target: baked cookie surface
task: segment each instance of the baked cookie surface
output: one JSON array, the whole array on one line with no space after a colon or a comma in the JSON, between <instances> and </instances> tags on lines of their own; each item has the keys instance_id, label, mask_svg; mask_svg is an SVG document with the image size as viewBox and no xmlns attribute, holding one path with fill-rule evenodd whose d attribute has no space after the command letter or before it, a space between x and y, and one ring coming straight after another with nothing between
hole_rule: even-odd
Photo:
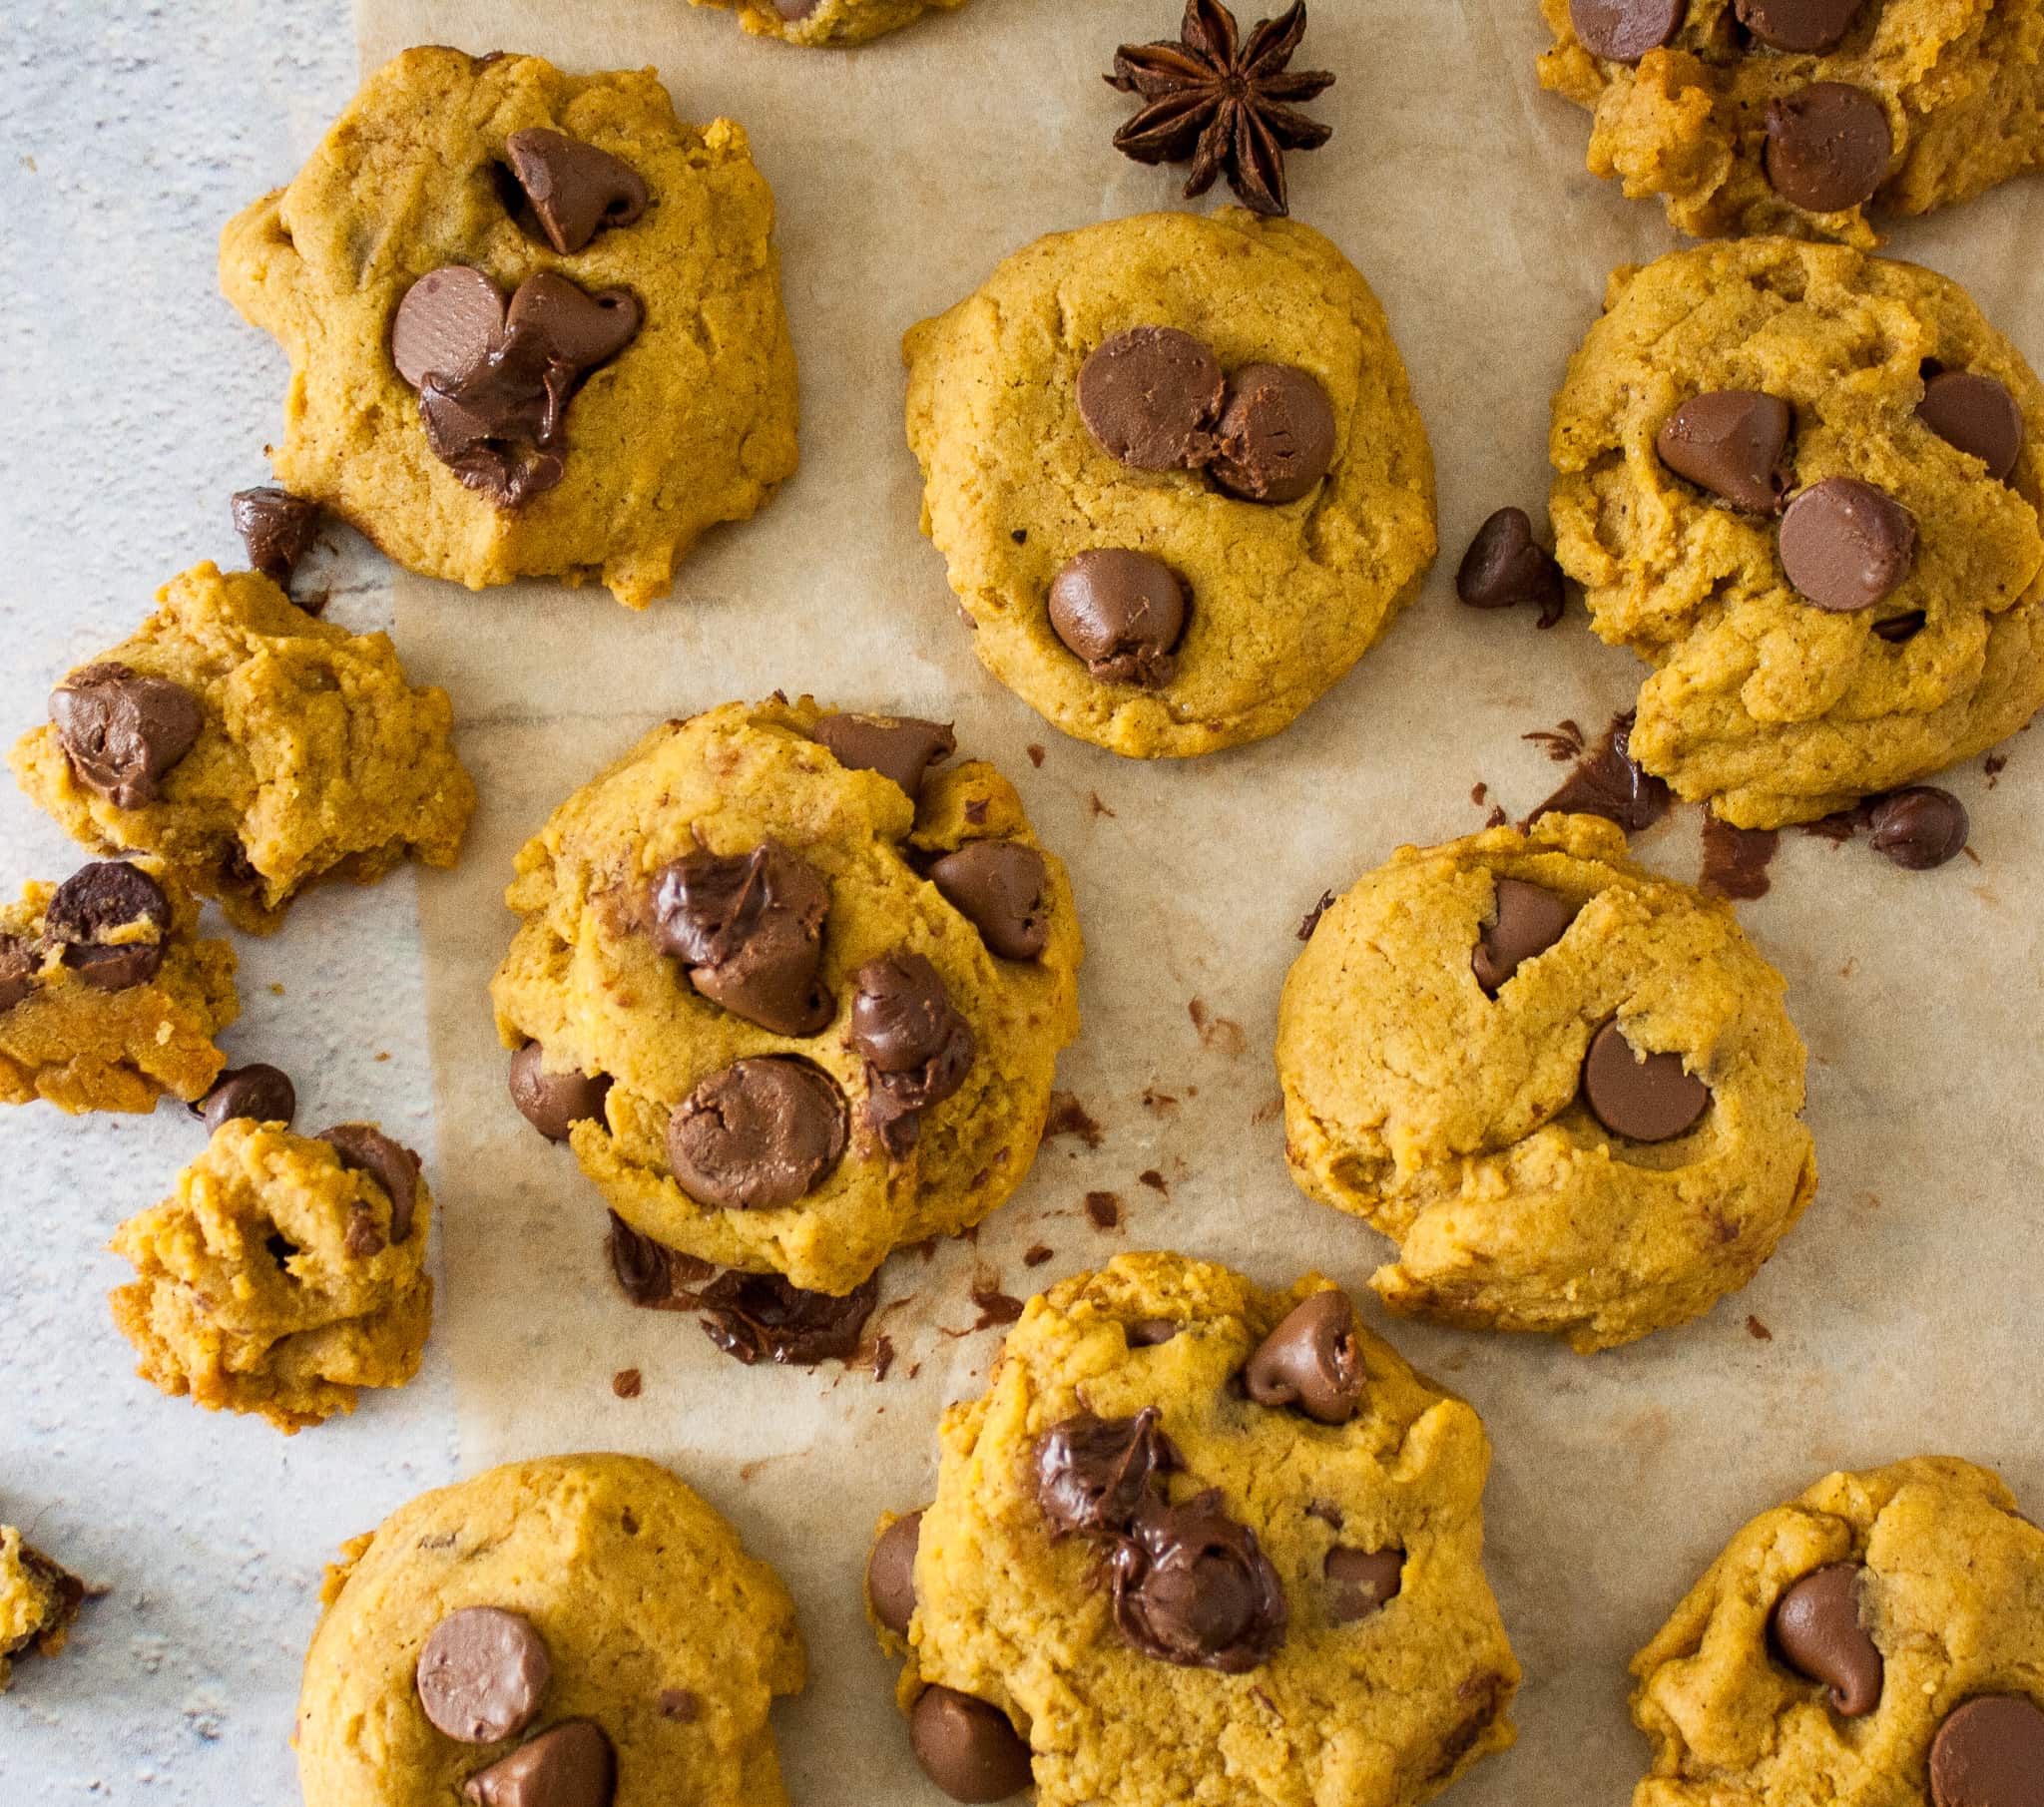
<instances>
[{"instance_id":1,"label":"baked cookie surface","mask_svg":"<svg viewBox=\"0 0 2044 1807\"><path fill-rule=\"evenodd\" d=\"M492 984L500 1036L513 1050L512 1095L537 1129L571 1143L581 1166L632 1230L696 1257L836 1295L851 1292L895 1246L976 1224L1028 1172L1047 1117L1056 1053L1075 1036L1081 939L1062 863L1039 847L1012 786L983 761L943 764L952 735L937 724L830 713L806 699L728 705L660 728L568 799L522 851L506 902L524 919Z\"/></svg>"},{"instance_id":2,"label":"baked cookie surface","mask_svg":"<svg viewBox=\"0 0 2044 1807\"><path fill-rule=\"evenodd\" d=\"M298 1136L277 1126L234 1118L217 1129L199 1157L179 1174L174 1195L122 1223L110 1246L133 1263L138 1277L110 1295L115 1324L138 1350L141 1376L171 1396L188 1395L205 1409L259 1414L288 1434L354 1408L359 1388L402 1386L416 1375L431 1324L433 1283L424 1269L432 1200L414 1155L366 1124L339 1125L316 1137Z\"/></svg>"},{"instance_id":3,"label":"baked cookie surface","mask_svg":"<svg viewBox=\"0 0 2044 1807\"><path fill-rule=\"evenodd\" d=\"M50 1658L62 1652L87 1591L84 1582L26 1542L15 1527L0 1525L0 1693L5 1693L11 1682L13 1661L27 1652Z\"/></svg>"},{"instance_id":4,"label":"baked cookie surface","mask_svg":"<svg viewBox=\"0 0 2044 1807\"><path fill-rule=\"evenodd\" d=\"M1432 458L1385 316L1363 278L1325 237L1296 223L1228 208L1209 218L1175 213L1123 219L1042 239L1007 258L977 293L906 334L908 439L924 475L923 530L943 554L983 665L1063 731L1129 756L1187 756L1267 736L1283 727L1357 661L1416 590L1436 551Z\"/></svg>"},{"instance_id":5,"label":"baked cookie surface","mask_svg":"<svg viewBox=\"0 0 2044 1807\"><path fill-rule=\"evenodd\" d=\"M1278 1056L1292 1176L1313 1198L1363 1217L1399 1246L1370 1284L1393 1310L1465 1327L1551 1331L1586 1353L1689 1320L1752 1278L1815 1192L1811 1135L1802 1124L1804 1049L1783 1007L1784 981L1746 939L1730 907L1633 864L1617 826L1593 816L1545 815L1528 834L1499 827L1433 849L1402 848L1328 907L1286 979L1278 1012Z\"/></svg>"},{"instance_id":6,"label":"baked cookie surface","mask_svg":"<svg viewBox=\"0 0 2044 1807\"><path fill-rule=\"evenodd\" d=\"M791 1600L771 1569L747 1555L729 1524L665 1468L633 1456L587 1454L510 1464L408 1502L328 1570L321 1616L306 1655L294 1736L305 1807L441 1807L464 1798L487 1807L662 1807L682 1800L786 1807L767 1713L772 1698L801 1690L805 1660Z\"/></svg>"},{"instance_id":7,"label":"baked cookie surface","mask_svg":"<svg viewBox=\"0 0 2044 1807\"><path fill-rule=\"evenodd\" d=\"M1313 1275L1275 1293L1217 1266L1166 1253L1134 1253L1061 1283L1025 1306L980 1397L944 1415L937 1493L908 1538L910 1584L890 1581L877 1551L868 1597L890 1649L907 1655L899 1693L924 1768L957 1799L1002 1798L961 1786L1009 1741L1010 1781L1034 1779L1038 1804L1186 1802L1380 1807L1422 1801L1514 1736L1507 1710L1520 1677L1482 1568L1481 1496L1489 1450L1476 1412L1432 1386L1354 1321L1347 1299Z\"/></svg>"},{"instance_id":8,"label":"baked cookie surface","mask_svg":"<svg viewBox=\"0 0 2044 1807\"><path fill-rule=\"evenodd\" d=\"M328 874L371 883L410 855L436 867L452 865L475 801L475 789L452 747L452 708L443 689L409 685L385 635L352 636L295 608L268 578L202 564L162 590L157 613L131 638L68 675L51 693L51 722L22 737L10 758L23 789L79 840L102 851L152 853L190 890L217 898L238 928L266 933L302 887Z\"/></svg>"},{"instance_id":9,"label":"baked cookie surface","mask_svg":"<svg viewBox=\"0 0 2044 1807\"><path fill-rule=\"evenodd\" d=\"M1925 268L1780 237L1701 247L1614 274L1605 305L1553 403L1551 512L1561 566L1581 584L1599 637L1631 648L1656 667L1641 690L1630 751L1645 767L1739 826L1769 827L1817 817L1980 752L2021 728L2044 700L2044 386L1957 285Z\"/></svg>"},{"instance_id":10,"label":"baked cookie surface","mask_svg":"<svg viewBox=\"0 0 2044 1807\"><path fill-rule=\"evenodd\" d=\"M204 1095L226 1063L214 1039L239 1015L235 951L224 941L198 938L199 906L158 858L93 862L59 886L31 881L13 905L0 906L0 1104L27 1104L40 1098L71 1114L95 1111L148 1113L166 1092L189 1103Z\"/></svg>"},{"instance_id":11,"label":"baked cookie surface","mask_svg":"<svg viewBox=\"0 0 2044 1807\"><path fill-rule=\"evenodd\" d=\"M2044 1532L2018 1515L2016 1500L1993 1472L1950 1457L1919 1457L1860 1474L1835 1473L1744 1527L1634 1662L1633 1716L1654 1746L1652 1770L1635 1791L1635 1807L1703 1807L1820 1801L1842 1807L1997 1807L2033 1800L2044 1768Z\"/></svg>"},{"instance_id":12,"label":"baked cookie surface","mask_svg":"<svg viewBox=\"0 0 2044 1807\"><path fill-rule=\"evenodd\" d=\"M372 76L295 180L231 221L221 240L221 280L230 300L289 352L293 373L275 471L289 490L334 510L407 568L479 588L531 575L602 582L633 608L668 594L674 563L710 525L750 517L795 467L795 366L780 299L772 198L736 123L682 124L652 71L569 77L537 58L408 50Z\"/></svg>"},{"instance_id":13,"label":"baked cookie surface","mask_svg":"<svg viewBox=\"0 0 2044 1807\"><path fill-rule=\"evenodd\" d=\"M1870 246L1879 241L1868 214L1918 214L1961 201L2044 163L2044 5L2038 0L1541 0L1556 45L1539 62L1541 84L1595 114L1587 164L1594 175L1622 180L1628 198L1662 197L1671 224L1698 236L1788 232Z\"/></svg>"},{"instance_id":14,"label":"baked cookie surface","mask_svg":"<svg viewBox=\"0 0 2044 1807\"><path fill-rule=\"evenodd\" d=\"M931 10L955 10L965 0L692 0L692 4L736 10L747 32L774 37L791 44L813 47L838 48L864 43L912 22Z\"/></svg>"}]
</instances>

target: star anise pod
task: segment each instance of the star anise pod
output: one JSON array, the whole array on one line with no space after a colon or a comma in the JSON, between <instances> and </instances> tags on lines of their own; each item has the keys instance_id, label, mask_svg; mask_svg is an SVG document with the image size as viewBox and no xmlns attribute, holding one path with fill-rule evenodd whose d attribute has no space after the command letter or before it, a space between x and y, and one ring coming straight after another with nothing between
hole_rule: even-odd
<instances>
[{"instance_id":1,"label":"star anise pod","mask_svg":"<svg viewBox=\"0 0 2044 1807\"><path fill-rule=\"evenodd\" d=\"M1109 86L1141 96L1145 106L1114 136L1115 148L1144 164L1193 161L1184 194L1189 200L1205 194L1223 173L1238 198L1261 215L1288 213L1283 151L1313 149L1327 142L1333 128L1305 116L1291 105L1312 100L1335 82L1332 73L1286 71L1306 29L1305 0L1297 0L1278 18L1260 22L1244 41L1232 12L1219 0L1188 0L1179 41L1121 46Z\"/></svg>"}]
</instances>

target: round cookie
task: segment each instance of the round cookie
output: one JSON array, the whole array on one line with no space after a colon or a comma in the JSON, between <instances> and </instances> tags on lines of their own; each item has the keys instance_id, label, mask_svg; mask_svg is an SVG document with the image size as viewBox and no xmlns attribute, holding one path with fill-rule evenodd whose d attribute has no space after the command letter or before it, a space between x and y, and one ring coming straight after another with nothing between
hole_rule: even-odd
<instances>
[{"instance_id":1,"label":"round cookie","mask_svg":"<svg viewBox=\"0 0 2044 1807\"><path fill-rule=\"evenodd\" d=\"M798 1289L844 1295L864 1281L893 1247L969 1227L1002 1202L1030 1168L1047 1118L1056 1054L1077 1034L1076 977L1083 946L1063 865L1039 847L1012 786L982 761L944 765L953 737L937 724L826 712L807 698L723 706L659 728L566 801L522 851L506 901L524 920L491 986L500 1034L513 1056L512 1094L538 1130L565 1139L616 1212L638 1233L702 1259L753 1272L779 1272Z\"/></svg>"},{"instance_id":2,"label":"round cookie","mask_svg":"<svg viewBox=\"0 0 2044 1807\"><path fill-rule=\"evenodd\" d=\"M1164 1800L1246 1807L1289 1799L1343 1807L1409 1807L1515 1738L1507 1711L1520 1677L1483 1571L1481 1499L1489 1447L1475 1411L1427 1382L1356 1322L1346 1297L1313 1275L1275 1293L1221 1267L1168 1253L1135 1253L1032 1299L1008 1336L984 1397L945 1412L936 1497L915 1526L910 1587L886 1588L888 1542L900 1557L908 1536L884 1537L869 1576L869 1600L889 1648L907 1656L899 1693L922 1764L955 1799L1002 1798L970 1786L974 1772L1013 1784L1033 1771L1038 1807L1147 1807Z\"/></svg>"},{"instance_id":3,"label":"round cookie","mask_svg":"<svg viewBox=\"0 0 2044 1807\"><path fill-rule=\"evenodd\" d=\"M1009 257L976 294L906 334L908 439L925 476L923 529L943 554L984 666L1063 731L1128 756L1187 756L1265 737L1283 727L1359 660L1417 588L1436 551L1432 457L1383 313L1363 278L1326 238L1297 223L1228 208L1209 218L1179 213L1123 219L1044 238Z\"/></svg>"},{"instance_id":4,"label":"round cookie","mask_svg":"<svg viewBox=\"0 0 2044 1807\"><path fill-rule=\"evenodd\" d=\"M1587 165L1598 177L1621 179L1628 198L1662 197L1671 224L1699 237L1786 231L1869 246L1879 241L1868 213L1919 214L1969 198L2044 163L2044 0L1541 0L1556 45L1539 62L1541 83L1595 114Z\"/></svg>"},{"instance_id":5,"label":"round cookie","mask_svg":"<svg viewBox=\"0 0 2044 1807\"><path fill-rule=\"evenodd\" d=\"M479 588L533 575L603 583L632 608L668 594L675 562L710 525L750 517L795 467L795 367L780 299L772 199L738 124L684 125L651 70L571 78L538 58L411 49L374 74L291 185L250 207L224 230L219 267L226 295L290 353L293 379L274 471L291 492L334 510L406 568Z\"/></svg>"},{"instance_id":6,"label":"round cookie","mask_svg":"<svg viewBox=\"0 0 2044 1807\"><path fill-rule=\"evenodd\" d=\"M1634 1662L1633 1717L1654 1745L1653 1767L1634 1794L1635 1807L1717 1807L1726 1802L1821 1802L1846 1807L2024 1807L2044 1774L2044 1532L2020 1516L2010 1491L1994 1473L1950 1457L1919 1457L1861 1474L1831 1473L1790 1504L1763 1513L1738 1534Z\"/></svg>"},{"instance_id":7,"label":"round cookie","mask_svg":"<svg viewBox=\"0 0 2044 1807\"><path fill-rule=\"evenodd\" d=\"M1774 237L1698 248L1614 274L1603 314L1576 355L1553 407L1551 512L1560 564L1584 586L1595 632L1651 662L1629 745L1641 764L1738 826L1767 827L1815 818L1978 753L2021 728L2044 700L2044 387L1957 285L1925 268Z\"/></svg>"},{"instance_id":8,"label":"round cookie","mask_svg":"<svg viewBox=\"0 0 2044 1807\"><path fill-rule=\"evenodd\" d=\"M745 31L807 47L842 48L864 43L915 21L927 11L956 9L966 0L692 0L692 4L738 11Z\"/></svg>"},{"instance_id":9,"label":"round cookie","mask_svg":"<svg viewBox=\"0 0 2044 1807\"><path fill-rule=\"evenodd\" d=\"M681 1800L786 1807L768 1714L772 1698L801 1690L806 1663L791 1600L770 1568L747 1555L729 1524L666 1469L637 1457L589 1453L510 1464L414 1500L345 1550L327 1576L321 1616L306 1655L294 1736L305 1807L442 1807L463 1799L488 1807L660 1807Z\"/></svg>"},{"instance_id":10,"label":"round cookie","mask_svg":"<svg viewBox=\"0 0 2044 1807\"><path fill-rule=\"evenodd\" d=\"M1499 827L1430 850L1405 846L1326 909L1282 988L1277 1050L1292 1177L1314 1198L1365 1218L1399 1247L1370 1283L1392 1310L1465 1327L1551 1331L1585 1354L1691 1319L1751 1279L1815 1193L1811 1137L1802 1123L1804 1050L1782 1005L1784 981L1749 943L1730 907L1631 863L1621 829L1596 816L1549 814L1526 833Z\"/></svg>"}]
</instances>

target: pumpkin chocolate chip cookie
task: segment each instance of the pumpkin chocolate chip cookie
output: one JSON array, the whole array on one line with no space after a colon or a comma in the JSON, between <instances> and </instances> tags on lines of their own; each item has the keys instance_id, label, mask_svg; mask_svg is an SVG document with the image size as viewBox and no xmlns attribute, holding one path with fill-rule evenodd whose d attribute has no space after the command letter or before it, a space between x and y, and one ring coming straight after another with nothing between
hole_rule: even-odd
<instances>
[{"instance_id":1,"label":"pumpkin chocolate chip cookie","mask_svg":"<svg viewBox=\"0 0 2044 1807\"><path fill-rule=\"evenodd\" d=\"M2044 385L1957 285L1927 269L1783 237L1705 246L1620 272L1554 403L1550 452L1556 475L1550 505L1560 563L1584 588L1595 632L1651 662L1629 746L1642 765L1739 827L1769 827L1810 819L1917 780L2017 732L2044 700Z\"/></svg>"},{"instance_id":2,"label":"pumpkin chocolate chip cookie","mask_svg":"<svg viewBox=\"0 0 2044 1807\"><path fill-rule=\"evenodd\" d=\"M491 986L515 1104L540 1133L565 1141L631 1231L685 1254L832 1295L851 1293L895 1246L968 1228L997 1206L1028 1172L1046 1121L1056 1054L1075 1035L1080 936L1062 864L1039 847L1012 786L982 761L943 765L954 745L949 729L926 721L829 712L806 699L726 706L659 728L566 801L522 851L506 902L524 919Z\"/></svg>"},{"instance_id":3,"label":"pumpkin chocolate chip cookie","mask_svg":"<svg viewBox=\"0 0 2044 1807\"><path fill-rule=\"evenodd\" d=\"M1432 458L1386 319L1364 279L1325 237L1298 224L1229 208L1210 218L1170 213L1116 221L1045 238L1008 258L976 294L906 334L908 438L925 477L923 528L945 557L983 665L1058 728L1128 756L1188 756L1264 737L1282 728L1358 661L1415 592L1436 551Z\"/></svg>"},{"instance_id":4,"label":"pumpkin chocolate chip cookie","mask_svg":"<svg viewBox=\"0 0 2044 1807\"><path fill-rule=\"evenodd\" d=\"M84 1582L27 1543L16 1528L0 1524L0 1695L11 1685L13 1660L27 1652L52 1658L62 1651L88 1590Z\"/></svg>"},{"instance_id":5,"label":"pumpkin chocolate chip cookie","mask_svg":"<svg viewBox=\"0 0 2044 1807\"><path fill-rule=\"evenodd\" d=\"M675 562L710 525L750 517L795 467L795 369L779 293L772 199L738 124L684 125L652 71L569 77L538 58L425 48L408 51L374 74L295 180L229 223L221 246L221 282L231 301L288 350L294 373L275 473L292 494L334 510L407 568L479 588L531 575L603 583L633 608L668 594Z\"/></svg>"},{"instance_id":6,"label":"pumpkin chocolate chip cookie","mask_svg":"<svg viewBox=\"0 0 2044 1807\"><path fill-rule=\"evenodd\" d=\"M791 1600L773 1571L745 1552L731 1526L669 1471L635 1456L588 1454L510 1464L414 1500L345 1550L326 1578L322 1614L306 1655L294 1735L304 1807L421 1807L463 1801L486 1807L645 1807L660 1801L786 1807L768 1713L772 1698L801 1690L806 1662Z\"/></svg>"},{"instance_id":7,"label":"pumpkin chocolate chip cookie","mask_svg":"<svg viewBox=\"0 0 2044 1807\"><path fill-rule=\"evenodd\" d=\"M864 43L913 22L930 10L954 10L966 0L692 0L692 4L738 11L744 30L800 46L838 48Z\"/></svg>"},{"instance_id":8,"label":"pumpkin chocolate chip cookie","mask_svg":"<svg viewBox=\"0 0 2044 1807\"><path fill-rule=\"evenodd\" d=\"M372 883L410 854L435 867L453 864L476 797L451 744L452 710L444 690L409 685L385 635L352 636L295 608L269 578L254 572L225 575L209 562L183 575L160 592L158 612L130 639L67 676L51 693L48 724L22 737L10 759L24 790L81 841L103 850L153 853L188 889L217 898L238 928L266 933L304 885L332 874Z\"/></svg>"},{"instance_id":9,"label":"pumpkin chocolate chip cookie","mask_svg":"<svg viewBox=\"0 0 2044 1807\"><path fill-rule=\"evenodd\" d=\"M957 1801L995 1801L1034 1782L1038 1807L1148 1807L1170 1800L1238 1807L1306 1799L1327 1807L1411 1807L1514 1738L1507 1711L1520 1677L1483 1570L1481 1500L1489 1449L1476 1412L1435 1388L1356 1322L1348 1298L1313 1275L1275 1293L1220 1267L1168 1253L1134 1253L1030 1300L993 1369L986 1396L946 1411L935 1500L918 1514L885 1521L867 1567L867 1604L889 1650L907 1658L898 1691L915 1753L930 1778Z\"/></svg>"},{"instance_id":10,"label":"pumpkin chocolate chip cookie","mask_svg":"<svg viewBox=\"0 0 2044 1807\"><path fill-rule=\"evenodd\" d=\"M1952 1458L1920 1457L1861 1474L1835 1473L1744 1527L1634 1662L1633 1717L1655 1746L1652 1771L1637 1787L1634 1807L1722 1807L1728 1803L1821 1803L1842 1807L2032 1807L2044 1782L2044 1532L2020 1516L2010 1491L1992 1472Z\"/></svg>"},{"instance_id":11,"label":"pumpkin chocolate chip cookie","mask_svg":"<svg viewBox=\"0 0 2044 1807\"><path fill-rule=\"evenodd\" d=\"M1326 908L1286 980L1279 1005L1278 1056L1292 1176L1312 1197L1365 1218L1399 1246L1370 1283L1393 1310L1465 1327L1551 1331L1586 1353L1690 1320L1751 1279L1815 1193L1811 1136L1802 1123L1804 1050L1782 1005L1784 982L1747 940L1729 906L1631 863L1621 828L1596 816L1547 814L1527 833L1499 827L1432 849L1405 847Z\"/></svg>"},{"instance_id":12,"label":"pumpkin chocolate chip cookie","mask_svg":"<svg viewBox=\"0 0 2044 1807\"><path fill-rule=\"evenodd\" d=\"M1919 214L1961 201L2044 164L2044 0L1541 0L1556 45L1540 61L1540 81L1596 116L1587 162L1594 175L1621 178L1628 198L1663 197L1670 223L1699 237L1788 231L1869 246L1878 241L1868 213Z\"/></svg>"}]
</instances>

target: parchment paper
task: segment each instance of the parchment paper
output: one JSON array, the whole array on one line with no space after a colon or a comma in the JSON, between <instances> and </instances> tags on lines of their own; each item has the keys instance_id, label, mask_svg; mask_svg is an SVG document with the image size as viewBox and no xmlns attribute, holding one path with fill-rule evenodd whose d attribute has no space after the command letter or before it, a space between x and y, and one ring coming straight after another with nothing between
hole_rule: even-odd
<instances>
[{"instance_id":1,"label":"parchment paper","mask_svg":"<svg viewBox=\"0 0 2044 1807\"><path fill-rule=\"evenodd\" d=\"M1673 246L1659 214L1583 174L1586 118L1536 89L1534 0L1316 0L1301 66L1335 69L1329 148L1292 160L1295 214L1331 234L1379 290L1405 353L1439 464L1443 555L1423 600L1331 694L1275 741L1218 758L1143 766L1069 741L981 673L917 521L918 477L901 435L900 331L976 287L1001 256L1045 231L1179 202L1176 177L1131 166L1108 148L1128 105L1099 81L1117 42L1175 31L1178 0L982 0L851 55L789 50L674 0L588 0L578 5L356 0L365 65L418 41L539 51L572 68L657 65L687 118L738 117L773 189L802 388L802 471L755 522L717 534L683 569L675 598L636 618L598 592L535 587L483 595L402 579L395 636L413 674L449 687L484 802L460 869L421 884L447 1279L430 1360L453 1367L467 1467L553 1450L612 1446L666 1459L724 1509L794 1589L812 1657L810 1689L776 1717L792 1795L803 1804L935 1801L913 1766L859 1604L859 1571L875 1513L926 1499L940 1405L979 1388L999 1331L972 1332L975 1283L1022 1294L1130 1246L1177 1246L1280 1282L1315 1264L1350 1286L1376 1328L1484 1412L1497 1451L1488 1496L1490 1572L1527 1674L1518 1747L1460 1788L1467 1807L1624 1801L1646 1757L1624 1714L1624 1664L1739 1523L1826 1472L1938 1449L1990 1463L2044 1504L2032 1290L2044 1253L2038 1134L2037 746L2021 743L1991 794L1977 763L1949 780L1973 809L1978 860L1912 877L1855 848L1786 835L1771 896L1745 910L1811 1048L1809 1112L1823 1175L1818 1201L1760 1279L1697 1325L1587 1360L1530 1338L1469 1336L1387 1321L1362 1285L1384 1247L1367 1228L1304 1200L1285 1177L1272 1057L1276 1000L1303 911L1405 842L1478 827L1472 785L1522 814L1559 775L1523 733L1571 716L1594 731L1631 698L1641 669L1591 638L1579 609L1552 633L1457 606L1451 572L1477 521L1506 501L1541 510L1547 402L1614 266ZM961 745L1000 763L1072 870L1089 946L1082 1036L1060 1073L1105 1134L1048 1142L1027 1183L972 1241L889 1264L881 1326L899 1351L892 1372L745 1370L716 1352L689 1318L632 1311L607 1277L597 1193L509 1108L484 985L513 928L498 899L516 847L556 802L657 719L776 688L956 720ZM2041 184L2029 182L1894 236L1890 249L1956 274L2034 360L2044 356ZM1647 858L1695 877L1696 814L1688 810L1641 840ZM1123 1227L1102 1232L1081 1206L1089 1189L1118 1194ZM635 1366L644 1395L618 1401L611 1376Z\"/></svg>"}]
</instances>

